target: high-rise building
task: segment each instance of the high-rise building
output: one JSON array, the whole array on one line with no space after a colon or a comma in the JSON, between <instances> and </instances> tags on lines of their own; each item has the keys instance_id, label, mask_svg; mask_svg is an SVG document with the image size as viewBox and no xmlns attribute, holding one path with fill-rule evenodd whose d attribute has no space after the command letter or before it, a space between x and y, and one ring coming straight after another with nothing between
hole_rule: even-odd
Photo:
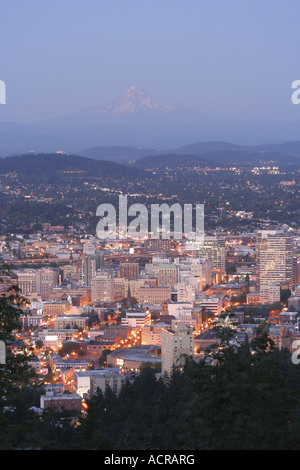
<instances>
[{"instance_id":1,"label":"high-rise building","mask_svg":"<svg viewBox=\"0 0 300 470\"><path fill-rule=\"evenodd\" d=\"M158 274L158 286L161 287L167 287L169 286L173 288L178 281L178 270L176 266L171 264L163 264L159 267Z\"/></svg>"},{"instance_id":2,"label":"high-rise building","mask_svg":"<svg viewBox=\"0 0 300 470\"><path fill-rule=\"evenodd\" d=\"M42 295L47 296L49 291L58 285L59 274L59 270L47 268L43 268L37 271L36 284L36 292L40 295Z\"/></svg>"},{"instance_id":3,"label":"high-rise building","mask_svg":"<svg viewBox=\"0 0 300 470\"><path fill-rule=\"evenodd\" d=\"M257 279L258 285L271 284L277 284L283 287L291 287L295 284L294 273L293 242L291 234L282 230L278 231L271 231L263 230L258 232L257 231L256 242L257 264Z\"/></svg>"},{"instance_id":4,"label":"high-rise building","mask_svg":"<svg viewBox=\"0 0 300 470\"><path fill-rule=\"evenodd\" d=\"M261 284L260 287L260 303L263 304L272 304L276 302L280 302L281 294L281 292L280 285L274 283L271 283L267 284Z\"/></svg>"},{"instance_id":5,"label":"high-rise building","mask_svg":"<svg viewBox=\"0 0 300 470\"><path fill-rule=\"evenodd\" d=\"M197 243L194 244L193 257L204 258L210 262L211 268L212 277L215 283L218 283L222 281L226 273L226 267L225 263L226 259L225 240L224 238L220 238L216 236L205 236L204 239L203 244L197 247Z\"/></svg>"},{"instance_id":6,"label":"high-rise building","mask_svg":"<svg viewBox=\"0 0 300 470\"><path fill-rule=\"evenodd\" d=\"M211 285L211 264L208 260L197 258L191 257L193 258L177 258L174 260L175 264L178 268L178 283L187 283L194 286L198 292L201 292L207 285Z\"/></svg>"},{"instance_id":7,"label":"high-rise building","mask_svg":"<svg viewBox=\"0 0 300 470\"><path fill-rule=\"evenodd\" d=\"M193 285L187 282L179 282L181 283L177 283L176 287L177 295L177 301L180 302L193 302L195 301L196 293L196 287Z\"/></svg>"},{"instance_id":8,"label":"high-rise building","mask_svg":"<svg viewBox=\"0 0 300 470\"><path fill-rule=\"evenodd\" d=\"M139 275L139 263L133 262L124 262L120 263L120 277L123 278L131 280L133 279L137 279Z\"/></svg>"},{"instance_id":9,"label":"high-rise building","mask_svg":"<svg viewBox=\"0 0 300 470\"><path fill-rule=\"evenodd\" d=\"M111 274L105 271L97 271L97 275L92 278L91 283L91 297L92 303L96 303L111 302L114 300L114 279Z\"/></svg>"},{"instance_id":10,"label":"high-rise building","mask_svg":"<svg viewBox=\"0 0 300 470\"><path fill-rule=\"evenodd\" d=\"M91 286L91 282L96 273L96 261L95 257L91 256L87 256L82 259L82 265L81 274L82 282L83 286Z\"/></svg>"},{"instance_id":11,"label":"high-rise building","mask_svg":"<svg viewBox=\"0 0 300 470\"><path fill-rule=\"evenodd\" d=\"M162 340L162 374L170 375L172 373L173 367L180 370L182 369L185 363L186 357L194 357L194 342L193 329L185 324L173 319L170 328L163 328L161 333L162 335L161 342Z\"/></svg>"},{"instance_id":12,"label":"high-rise building","mask_svg":"<svg viewBox=\"0 0 300 470\"><path fill-rule=\"evenodd\" d=\"M104 254L102 252L98 251L97 250L94 257L96 261L96 270L103 269L104 267Z\"/></svg>"},{"instance_id":13,"label":"high-rise building","mask_svg":"<svg viewBox=\"0 0 300 470\"><path fill-rule=\"evenodd\" d=\"M23 296L26 296L32 293L36 293L37 291L37 271L33 270L25 270L17 273L17 280L18 286Z\"/></svg>"}]
</instances>

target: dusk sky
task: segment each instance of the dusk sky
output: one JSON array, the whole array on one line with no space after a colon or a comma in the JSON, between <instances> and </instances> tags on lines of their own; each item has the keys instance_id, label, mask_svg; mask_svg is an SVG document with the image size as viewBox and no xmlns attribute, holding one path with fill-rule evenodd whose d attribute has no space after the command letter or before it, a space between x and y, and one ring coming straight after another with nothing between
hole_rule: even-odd
<instances>
[{"instance_id":1,"label":"dusk sky","mask_svg":"<svg viewBox=\"0 0 300 470\"><path fill-rule=\"evenodd\" d=\"M7 105L0 105L0 121L28 122L68 114L84 108L104 105L116 98L132 85L150 92L154 97L175 105L184 106L215 115L254 120L300 120L300 107L291 103L291 82L300 78L299 55L300 33L299 22L300 0L65 0L42 1L38 0L1 0L1 58L0 79L5 81L7 89Z\"/></svg>"}]
</instances>

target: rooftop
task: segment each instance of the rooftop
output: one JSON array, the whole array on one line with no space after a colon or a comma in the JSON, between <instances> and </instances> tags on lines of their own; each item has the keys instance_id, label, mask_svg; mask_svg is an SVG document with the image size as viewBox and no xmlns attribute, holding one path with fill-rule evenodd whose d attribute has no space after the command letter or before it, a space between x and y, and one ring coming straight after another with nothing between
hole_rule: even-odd
<instances>
[{"instance_id":1,"label":"rooftop","mask_svg":"<svg viewBox=\"0 0 300 470\"><path fill-rule=\"evenodd\" d=\"M161 361L160 355L158 355L161 349L160 347L153 345L146 345L144 346L135 346L131 348L127 348L117 349L110 354L111 357L116 358L135 361L148 362L156 362Z\"/></svg>"}]
</instances>

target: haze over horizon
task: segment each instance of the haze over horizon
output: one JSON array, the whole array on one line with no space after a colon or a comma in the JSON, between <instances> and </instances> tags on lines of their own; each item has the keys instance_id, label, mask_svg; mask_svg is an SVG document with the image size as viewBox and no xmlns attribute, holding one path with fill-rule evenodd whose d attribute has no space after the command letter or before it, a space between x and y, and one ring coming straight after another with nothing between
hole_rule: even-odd
<instances>
[{"instance_id":1,"label":"haze over horizon","mask_svg":"<svg viewBox=\"0 0 300 470\"><path fill-rule=\"evenodd\" d=\"M23 124L12 122L0 122L0 136L1 142L0 157L29 152L47 153L58 152L80 154L87 149L93 147L133 147L167 150L197 142L225 142L237 145L249 145L280 144L293 141L299 142L299 121L282 122L278 121L271 122L265 121L248 121L218 116L196 111L185 107L178 107L155 98L147 91L131 86L117 98L104 106L84 108L78 111L54 118L43 119L36 122Z\"/></svg>"},{"instance_id":2,"label":"haze over horizon","mask_svg":"<svg viewBox=\"0 0 300 470\"><path fill-rule=\"evenodd\" d=\"M53 1L47 4L34 0L2 2L1 9L2 24L0 33L1 43L1 70L0 79L5 81L7 88L7 104L0 106L0 122L11 121L26 124L50 118L58 118L84 109L105 106L132 86L147 91L157 99L178 107L183 107L206 114L248 121L287 121L300 122L300 107L291 104L291 82L300 78L297 58L299 33L298 22L299 2L291 0L285 2L266 0L253 0L224 2L220 0L209 2L194 0L171 0L146 2L117 0L113 2L88 0L83 3L78 0Z\"/></svg>"}]
</instances>

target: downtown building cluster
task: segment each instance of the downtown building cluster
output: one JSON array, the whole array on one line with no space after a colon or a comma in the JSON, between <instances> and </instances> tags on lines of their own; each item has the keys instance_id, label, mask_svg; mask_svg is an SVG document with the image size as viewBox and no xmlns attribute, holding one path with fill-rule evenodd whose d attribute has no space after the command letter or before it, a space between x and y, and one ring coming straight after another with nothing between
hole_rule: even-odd
<instances>
[{"instance_id":1,"label":"downtown building cluster","mask_svg":"<svg viewBox=\"0 0 300 470\"><path fill-rule=\"evenodd\" d=\"M34 348L34 355L30 364L47 387L46 394L41 396L41 409L51 406L81 408L86 397L93 395L99 387L103 392L108 386L117 394L126 380L132 380L145 362L156 369L157 377L168 377L175 368L181 370L187 356L198 362L204 357L206 349L218 341L212 327L216 319L229 312L235 314L234 339L236 343L255 337L261 320L268 321L270 334L278 347L286 347L292 352L293 340L300 338L299 318L300 306L299 267L298 259L300 238L297 230L278 229L234 235L223 232L206 235L202 245L191 245L185 241L160 240L103 242L89 235L76 236L64 233L40 233L25 239L19 238L13 250L2 244L2 257L4 262L13 265L10 275L2 280L2 293L11 284L16 284L26 299L20 319L21 330L15 332L15 339L10 346L15 355L24 348ZM18 266L13 255L16 245L21 253L36 252L35 260L43 259L42 265ZM258 310L272 305L264 316ZM63 391L68 391L74 399L64 397ZM249 316L251 308L258 312ZM283 301L283 292L289 295Z\"/></svg>"}]
</instances>

